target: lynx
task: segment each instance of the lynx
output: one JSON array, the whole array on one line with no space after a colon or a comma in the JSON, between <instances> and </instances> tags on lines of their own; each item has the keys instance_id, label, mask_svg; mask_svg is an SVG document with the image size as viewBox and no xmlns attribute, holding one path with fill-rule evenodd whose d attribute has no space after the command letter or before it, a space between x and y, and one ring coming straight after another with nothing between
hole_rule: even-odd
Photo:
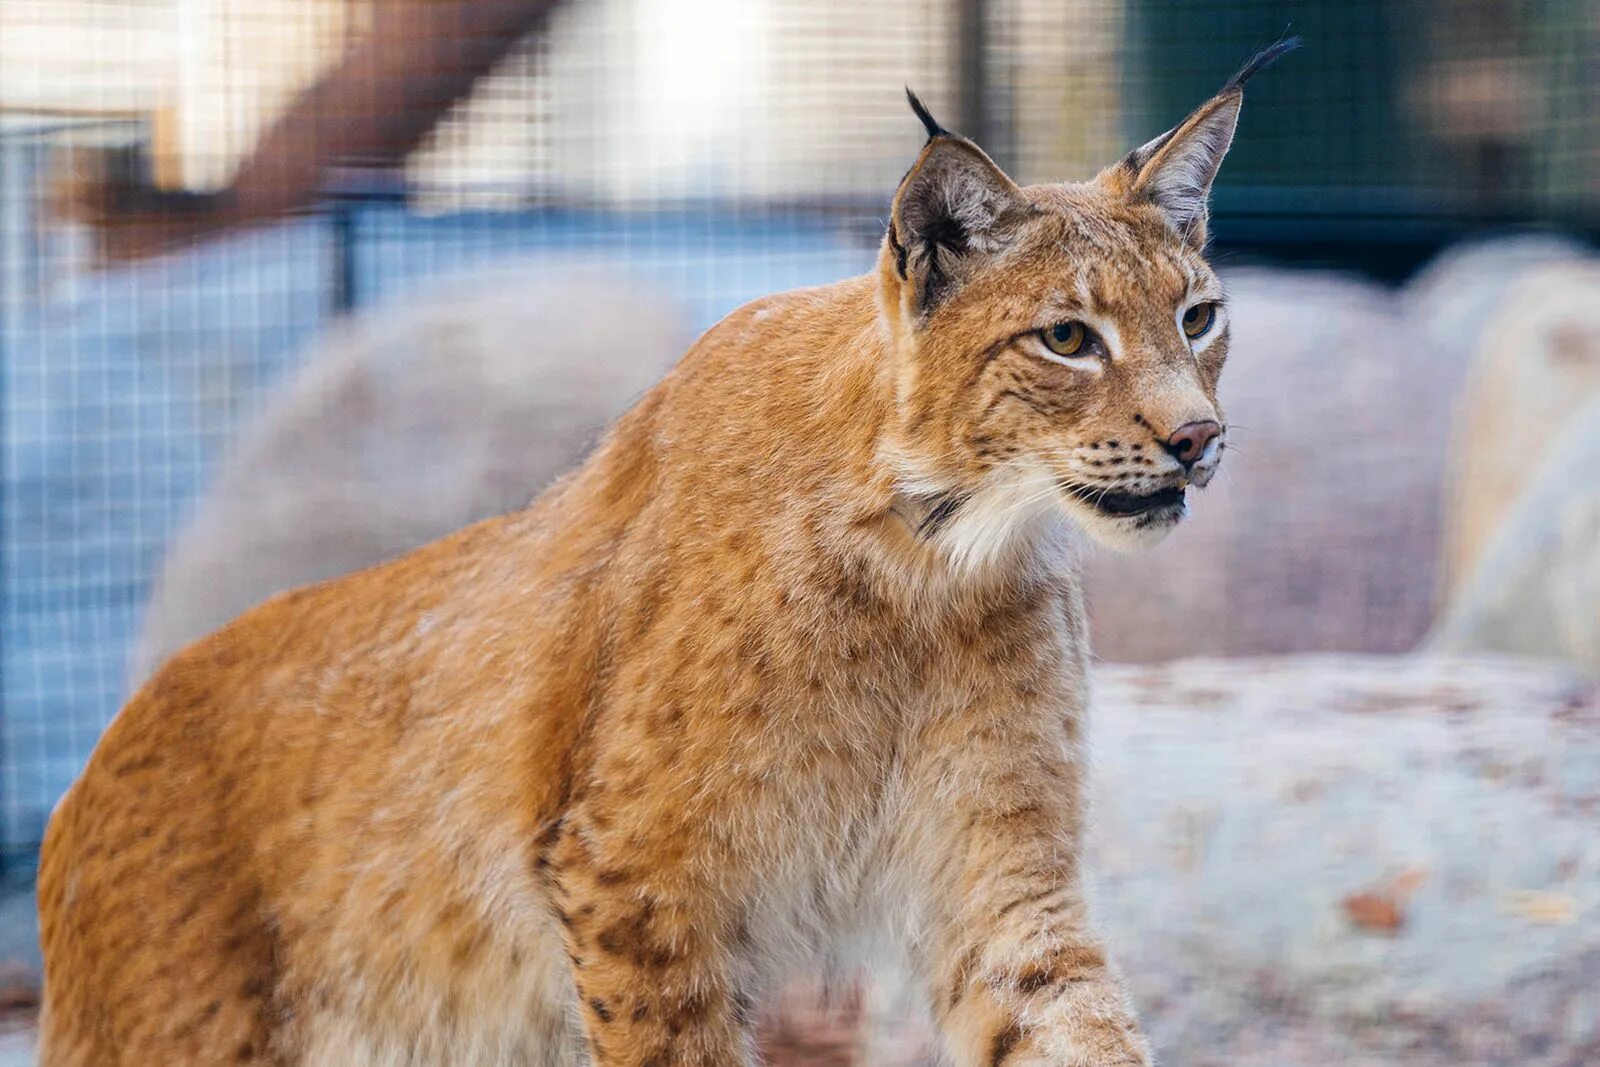
<instances>
[{"instance_id":1,"label":"lynx","mask_svg":"<svg viewBox=\"0 0 1600 1067\"><path fill-rule=\"evenodd\" d=\"M912 96L928 140L896 192L875 272L830 286L760 299L730 314L616 425L586 463L525 510L478 524L385 565L277 597L170 659L116 717L49 825L38 881L46 970L44 1065L720 1065L757 1063L751 1016L788 973L859 967L861 945L895 960L923 992L950 1061L960 1065L1147 1065L1151 1053L1087 914L1082 857L1087 638L1076 569L1078 535L1119 548L1153 543L1184 517L1186 490L1212 478L1226 442L1215 390L1228 345L1227 300L1204 256L1210 186L1236 129L1245 80L1292 44L1264 51L1186 120L1085 183L1018 187L973 142L944 130Z\"/></svg>"}]
</instances>

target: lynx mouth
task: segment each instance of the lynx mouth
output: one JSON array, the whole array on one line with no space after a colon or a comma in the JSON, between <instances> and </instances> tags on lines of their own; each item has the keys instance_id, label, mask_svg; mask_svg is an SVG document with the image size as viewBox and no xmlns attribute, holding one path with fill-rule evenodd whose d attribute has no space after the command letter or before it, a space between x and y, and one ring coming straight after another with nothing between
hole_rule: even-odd
<instances>
[{"instance_id":1,"label":"lynx mouth","mask_svg":"<svg viewBox=\"0 0 1600 1067\"><path fill-rule=\"evenodd\" d=\"M1120 518L1144 515L1166 508L1181 508L1185 501L1186 490L1180 486L1169 487L1145 494L1122 492L1104 492L1088 486L1065 485L1070 495L1106 516Z\"/></svg>"}]
</instances>

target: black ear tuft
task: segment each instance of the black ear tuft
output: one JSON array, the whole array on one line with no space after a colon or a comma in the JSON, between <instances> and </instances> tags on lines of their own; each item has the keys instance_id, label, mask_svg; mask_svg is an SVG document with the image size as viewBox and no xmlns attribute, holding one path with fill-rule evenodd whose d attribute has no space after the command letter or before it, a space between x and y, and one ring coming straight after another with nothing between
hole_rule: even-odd
<instances>
[{"instance_id":1,"label":"black ear tuft","mask_svg":"<svg viewBox=\"0 0 1600 1067\"><path fill-rule=\"evenodd\" d=\"M940 125L928 109L908 86L905 90L910 107L924 126L929 140L942 136L951 136L950 132Z\"/></svg>"},{"instance_id":2,"label":"black ear tuft","mask_svg":"<svg viewBox=\"0 0 1600 1067\"><path fill-rule=\"evenodd\" d=\"M1225 83L1219 95L1242 90L1243 86L1256 74L1285 55L1299 48L1303 40L1298 36L1284 37L1271 46L1258 53L1248 61Z\"/></svg>"}]
</instances>

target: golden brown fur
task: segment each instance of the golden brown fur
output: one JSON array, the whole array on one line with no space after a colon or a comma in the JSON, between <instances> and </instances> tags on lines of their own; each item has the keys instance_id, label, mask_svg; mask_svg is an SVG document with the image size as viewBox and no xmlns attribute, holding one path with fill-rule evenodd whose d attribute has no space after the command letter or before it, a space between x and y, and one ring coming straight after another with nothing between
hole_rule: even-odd
<instances>
[{"instance_id":1,"label":"golden brown fur","mask_svg":"<svg viewBox=\"0 0 1600 1067\"><path fill-rule=\"evenodd\" d=\"M1217 418L1213 390L1226 346L1226 320L1191 348L1176 316L1222 293L1201 255L1204 220L1163 167L1208 186L1232 130L1240 93L1232 85L1180 129L1084 185L1017 189L970 143L937 130L902 186L876 274L750 303L712 329L576 471L525 511L487 521L384 566L276 598L176 656L122 710L51 822L42 859L40 898L47 976L44 1065L128 1064L599 1064L605 1067L751 1063L750 1011L795 968L846 964L858 940L887 944L919 980L956 1064L1138 1064L1150 1057L1120 986L1088 924L1079 871L1086 639L1068 518L1105 541L1147 541L1178 521L1182 505L1127 518L1097 512L1094 497L1205 481L1215 452L1187 471L1161 445L1179 423ZM1105 360L1067 365L1042 357L1036 330L1068 317L1088 319L1110 343Z\"/></svg>"}]
</instances>

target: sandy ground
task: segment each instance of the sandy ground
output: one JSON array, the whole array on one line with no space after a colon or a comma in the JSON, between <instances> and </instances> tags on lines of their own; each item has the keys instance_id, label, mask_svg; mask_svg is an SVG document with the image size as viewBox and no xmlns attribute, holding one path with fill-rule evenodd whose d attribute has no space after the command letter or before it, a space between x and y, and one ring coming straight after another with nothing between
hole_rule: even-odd
<instances>
[{"instance_id":1,"label":"sandy ground","mask_svg":"<svg viewBox=\"0 0 1600 1067\"><path fill-rule=\"evenodd\" d=\"M0 1067L33 1067L35 1060L31 1034L19 1031L8 1034L0 1035Z\"/></svg>"}]
</instances>

